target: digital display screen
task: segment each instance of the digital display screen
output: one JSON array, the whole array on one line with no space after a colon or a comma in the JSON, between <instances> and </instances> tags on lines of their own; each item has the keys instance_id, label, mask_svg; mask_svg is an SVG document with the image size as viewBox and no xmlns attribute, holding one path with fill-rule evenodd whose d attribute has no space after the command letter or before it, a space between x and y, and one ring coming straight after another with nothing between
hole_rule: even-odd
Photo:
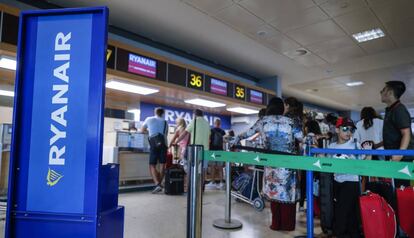
<instances>
[{"instance_id":1,"label":"digital display screen","mask_svg":"<svg viewBox=\"0 0 414 238\"><path fill-rule=\"evenodd\" d=\"M171 83L176 84L181 86L186 87L186 75L187 71L185 68L171 64L168 64L168 82Z\"/></svg>"},{"instance_id":2,"label":"digital display screen","mask_svg":"<svg viewBox=\"0 0 414 238\"><path fill-rule=\"evenodd\" d=\"M224 95L222 96L227 96L228 88L228 84L226 81L218 80L220 79L210 78L211 79L210 84L210 92L215 94Z\"/></svg>"},{"instance_id":3,"label":"digital display screen","mask_svg":"<svg viewBox=\"0 0 414 238\"><path fill-rule=\"evenodd\" d=\"M187 79L187 87L196 89L201 90L205 89L204 88L204 74L199 73L191 70L188 70Z\"/></svg>"},{"instance_id":4,"label":"digital display screen","mask_svg":"<svg viewBox=\"0 0 414 238\"><path fill-rule=\"evenodd\" d=\"M250 89L250 102L260 104L264 103L263 102L263 93L261 92Z\"/></svg>"},{"instance_id":5,"label":"digital display screen","mask_svg":"<svg viewBox=\"0 0 414 238\"><path fill-rule=\"evenodd\" d=\"M115 60L116 48L114 46L110 45L107 46L106 56L107 68L114 69L115 69Z\"/></svg>"},{"instance_id":6,"label":"digital display screen","mask_svg":"<svg viewBox=\"0 0 414 238\"><path fill-rule=\"evenodd\" d=\"M144 76L151 78L156 78L157 67L157 63L156 60L155 60L141 56L130 53L129 52L128 68L128 72Z\"/></svg>"},{"instance_id":7,"label":"digital display screen","mask_svg":"<svg viewBox=\"0 0 414 238\"><path fill-rule=\"evenodd\" d=\"M246 88L244 86L238 85L236 83L234 90L234 98L239 99L244 101L246 98Z\"/></svg>"}]
</instances>

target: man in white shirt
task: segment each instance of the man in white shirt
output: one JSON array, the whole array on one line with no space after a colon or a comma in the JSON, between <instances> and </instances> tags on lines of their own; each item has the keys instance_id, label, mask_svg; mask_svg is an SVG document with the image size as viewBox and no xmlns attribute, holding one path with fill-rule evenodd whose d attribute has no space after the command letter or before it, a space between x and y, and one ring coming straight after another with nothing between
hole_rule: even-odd
<instances>
[{"instance_id":1,"label":"man in white shirt","mask_svg":"<svg viewBox=\"0 0 414 238\"><path fill-rule=\"evenodd\" d=\"M167 139L168 125L164 117L164 109L160 108L155 108L154 112L155 116L146 118L142 126L141 131L144 132L148 132L149 136L150 144L149 167L151 175L156 186L153 191L153 193L157 193L163 190L161 184L163 180L167 153ZM164 146L159 140L160 145L155 145L152 141L154 142L157 136L164 139ZM156 166L160 162L160 171L158 171Z\"/></svg>"}]
</instances>

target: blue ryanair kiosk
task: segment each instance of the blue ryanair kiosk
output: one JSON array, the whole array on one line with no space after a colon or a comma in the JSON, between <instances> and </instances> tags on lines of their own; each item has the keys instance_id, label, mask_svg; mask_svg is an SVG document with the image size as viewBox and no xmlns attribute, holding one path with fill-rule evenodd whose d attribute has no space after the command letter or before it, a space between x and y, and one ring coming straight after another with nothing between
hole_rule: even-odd
<instances>
[{"instance_id":1,"label":"blue ryanair kiosk","mask_svg":"<svg viewBox=\"0 0 414 238\"><path fill-rule=\"evenodd\" d=\"M123 237L124 207L118 206L118 187L119 167L115 164L102 165L103 118L105 93L107 30L108 9L104 6L94 8L48 10L22 12L20 18L18 51L17 55L18 63L16 80L13 122L12 157L10 169L6 231L6 238L42 238L46 237L69 238L83 238Z\"/></svg>"}]
</instances>

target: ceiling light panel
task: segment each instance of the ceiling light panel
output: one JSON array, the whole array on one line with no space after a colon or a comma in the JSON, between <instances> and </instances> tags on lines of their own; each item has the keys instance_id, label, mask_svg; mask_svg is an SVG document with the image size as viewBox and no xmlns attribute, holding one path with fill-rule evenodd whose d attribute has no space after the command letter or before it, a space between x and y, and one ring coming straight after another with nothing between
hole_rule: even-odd
<instances>
[{"instance_id":1,"label":"ceiling light panel","mask_svg":"<svg viewBox=\"0 0 414 238\"><path fill-rule=\"evenodd\" d=\"M364 85L364 82L360 81L356 81L354 82L350 82L345 84L349 87L352 87Z\"/></svg>"},{"instance_id":2,"label":"ceiling light panel","mask_svg":"<svg viewBox=\"0 0 414 238\"><path fill-rule=\"evenodd\" d=\"M222 107L226 106L226 104L204 99L197 98L195 99L191 99L183 101L188 104L192 104L194 105L206 107L213 108Z\"/></svg>"},{"instance_id":3,"label":"ceiling light panel","mask_svg":"<svg viewBox=\"0 0 414 238\"><path fill-rule=\"evenodd\" d=\"M358 41L359 43L368 41L384 37L385 35L383 31L379 28L375 28L375 29L370 30L354 34L353 35L354 39Z\"/></svg>"},{"instance_id":4,"label":"ceiling light panel","mask_svg":"<svg viewBox=\"0 0 414 238\"><path fill-rule=\"evenodd\" d=\"M133 93L142 95L146 95L153 94L159 92L159 90L157 89L141 86L134 84L124 82L113 80L110 81L106 83L106 85L107 88L113 89L121 91Z\"/></svg>"},{"instance_id":5,"label":"ceiling light panel","mask_svg":"<svg viewBox=\"0 0 414 238\"><path fill-rule=\"evenodd\" d=\"M16 67L17 63L15 59L16 58L5 56L0 56L0 67L3 68L11 70L16 70Z\"/></svg>"},{"instance_id":6,"label":"ceiling light panel","mask_svg":"<svg viewBox=\"0 0 414 238\"><path fill-rule=\"evenodd\" d=\"M229 107L231 108L227 108L226 110L232 112L243 114L248 114L246 115L253 114L257 114L259 111L255 109L253 109L242 107Z\"/></svg>"},{"instance_id":7,"label":"ceiling light panel","mask_svg":"<svg viewBox=\"0 0 414 238\"><path fill-rule=\"evenodd\" d=\"M1 90L0 88L0 95L3 96L14 97L14 91L5 90Z\"/></svg>"}]
</instances>

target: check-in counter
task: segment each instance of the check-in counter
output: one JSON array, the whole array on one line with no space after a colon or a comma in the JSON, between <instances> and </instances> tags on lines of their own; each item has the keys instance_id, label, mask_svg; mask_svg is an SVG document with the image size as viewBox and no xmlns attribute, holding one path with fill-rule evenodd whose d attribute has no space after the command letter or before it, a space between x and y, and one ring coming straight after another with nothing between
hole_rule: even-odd
<instances>
[{"instance_id":1,"label":"check-in counter","mask_svg":"<svg viewBox=\"0 0 414 238\"><path fill-rule=\"evenodd\" d=\"M12 125L10 124L0 124L0 196L7 196L8 186L9 169L10 159L11 140L12 130Z\"/></svg>"},{"instance_id":2,"label":"check-in counter","mask_svg":"<svg viewBox=\"0 0 414 238\"><path fill-rule=\"evenodd\" d=\"M0 160L0 196L4 196L7 195L8 187L9 170L10 156L10 150L0 150L1 151Z\"/></svg>"},{"instance_id":3,"label":"check-in counter","mask_svg":"<svg viewBox=\"0 0 414 238\"><path fill-rule=\"evenodd\" d=\"M120 166L120 180L121 184L130 181L135 181L142 182L147 180L151 180L151 176L149 172L149 152L121 151L118 154L118 158Z\"/></svg>"},{"instance_id":4,"label":"check-in counter","mask_svg":"<svg viewBox=\"0 0 414 238\"><path fill-rule=\"evenodd\" d=\"M103 163L119 163L120 171L119 179L121 185L128 184L142 184L152 180L149 171L149 152L148 135L144 133L123 131L113 131L105 133L104 144Z\"/></svg>"}]
</instances>

